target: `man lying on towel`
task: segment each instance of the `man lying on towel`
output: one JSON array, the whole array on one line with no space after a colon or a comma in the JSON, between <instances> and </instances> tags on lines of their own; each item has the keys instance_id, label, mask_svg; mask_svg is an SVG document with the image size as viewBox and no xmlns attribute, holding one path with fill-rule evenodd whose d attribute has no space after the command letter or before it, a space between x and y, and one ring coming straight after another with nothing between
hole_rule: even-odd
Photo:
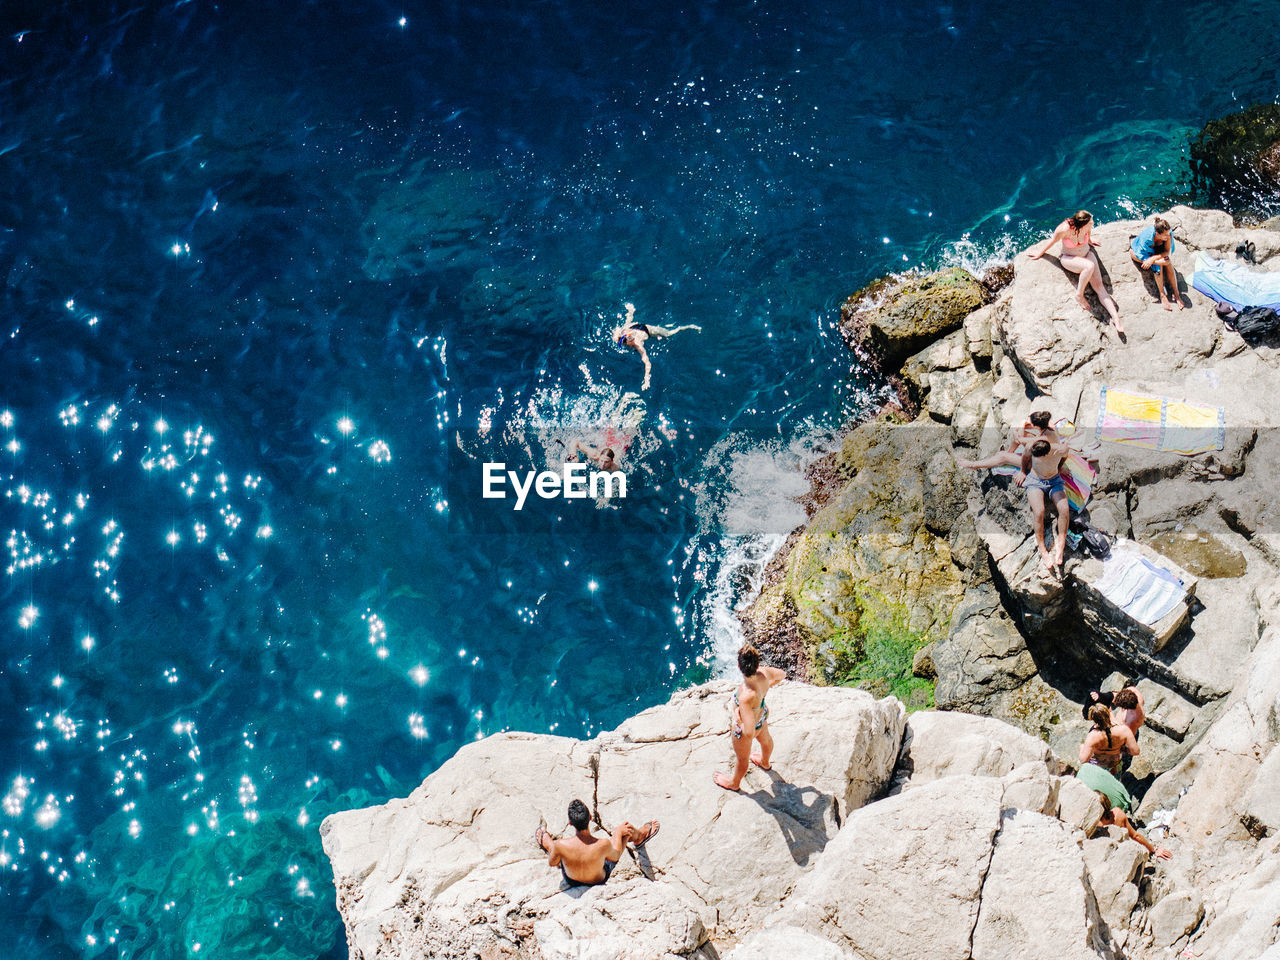
<instances>
[{"instance_id":1,"label":"man lying on towel","mask_svg":"<svg viewBox=\"0 0 1280 960\"><path fill-rule=\"evenodd\" d=\"M1066 481L1061 471L1063 462L1070 452L1069 447L1063 442L1054 443L1042 438L1032 443L1029 449L1022 454L1019 473L1014 481L1026 489L1032 515L1032 524L1042 564L1047 562L1051 574L1061 577L1070 512L1066 490ZM1052 558L1046 546L1044 531L1045 501L1046 496L1051 499L1057 512L1057 527L1054 539L1054 552Z\"/></svg>"}]
</instances>

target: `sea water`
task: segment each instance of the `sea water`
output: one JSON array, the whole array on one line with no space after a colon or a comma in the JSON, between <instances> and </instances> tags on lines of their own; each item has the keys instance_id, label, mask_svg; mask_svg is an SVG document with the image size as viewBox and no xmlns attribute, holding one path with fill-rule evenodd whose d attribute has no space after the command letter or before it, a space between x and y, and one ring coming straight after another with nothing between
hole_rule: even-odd
<instances>
[{"instance_id":1,"label":"sea water","mask_svg":"<svg viewBox=\"0 0 1280 960\"><path fill-rule=\"evenodd\" d=\"M733 610L749 596L771 552L802 518L800 468L827 446L841 423L885 396L834 332L839 301L869 278L954 262L977 269L1027 244L1082 205L1102 220L1143 214L1190 196L1187 138L1208 118L1276 95L1277 4L1167 3L1137 15L1081 6L1042 11L1004 4L535 3L181 3L2 5L0 47L0 530L5 542L0 598L0 940L5 956L297 959L346 955L317 827L328 812L404 795L466 742L509 728L587 737L727 667L739 639ZM479 495L483 462L557 470L575 440L626 448L626 499L542 502L526 516ZM653 387L641 392L641 361L609 338L628 301L642 323L703 327L651 345Z\"/></svg>"}]
</instances>

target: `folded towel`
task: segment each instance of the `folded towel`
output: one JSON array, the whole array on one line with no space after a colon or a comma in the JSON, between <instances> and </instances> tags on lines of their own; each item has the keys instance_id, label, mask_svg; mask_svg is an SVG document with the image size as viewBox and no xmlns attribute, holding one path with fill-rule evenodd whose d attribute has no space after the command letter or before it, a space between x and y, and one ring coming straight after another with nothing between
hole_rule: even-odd
<instances>
[{"instance_id":1,"label":"folded towel","mask_svg":"<svg viewBox=\"0 0 1280 960\"><path fill-rule=\"evenodd\" d=\"M1154 625L1186 598L1186 592L1183 583L1174 573L1151 562L1135 550L1117 547L1103 566L1103 575L1094 586L1101 594L1135 620L1148 625Z\"/></svg>"}]
</instances>

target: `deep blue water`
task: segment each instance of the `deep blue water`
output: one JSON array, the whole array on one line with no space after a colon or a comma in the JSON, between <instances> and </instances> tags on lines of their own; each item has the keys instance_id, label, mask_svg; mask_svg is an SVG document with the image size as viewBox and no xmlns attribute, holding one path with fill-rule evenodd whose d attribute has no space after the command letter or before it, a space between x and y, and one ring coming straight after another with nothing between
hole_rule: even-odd
<instances>
[{"instance_id":1,"label":"deep blue water","mask_svg":"<svg viewBox=\"0 0 1280 960\"><path fill-rule=\"evenodd\" d=\"M874 402L880 387L855 366L832 327L840 299L871 277L910 266L997 260L1081 205L1108 220L1190 196L1186 140L1208 118L1277 95L1280 2L1162 4L1158 16L1050 15L999 2L947 5L656 3L621 11L591 2L158 4L0 4L0 529L6 543L0 601L0 936L11 956L302 958L346 955L317 829L325 813L406 793L467 740L508 728L587 736L711 673L734 642L730 608L747 591L754 566L795 520L796 465L847 415ZM479 497L481 460L554 466L573 439L629 443L630 496L605 510L582 500L517 514ZM628 300L644 323L703 325L653 347L653 388L638 399L640 361L610 345L609 332Z\"/></svg>"}]
</instances>

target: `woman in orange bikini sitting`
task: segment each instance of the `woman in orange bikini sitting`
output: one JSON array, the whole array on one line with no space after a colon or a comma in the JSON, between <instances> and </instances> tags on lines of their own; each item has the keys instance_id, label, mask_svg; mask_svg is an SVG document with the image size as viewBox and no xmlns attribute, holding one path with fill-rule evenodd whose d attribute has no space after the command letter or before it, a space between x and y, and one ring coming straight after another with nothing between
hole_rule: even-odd
<instances>
[{"instance_id":1,"label":"woman in orange bikini sitting","mask_svg":"<svg viewBox=\"0 0 1280 960\"><path fill-rule=\"evenodd\" d=\"M1092 287L1100 303L1107 311L1119 335L1124 333L1116 303L1106 289L1101 278L1101 267L1093 248L1101 244L1091 238L1092 216L1087 210L1080 210L1057 227L1051 238L1036 249L1029 251L1028 256L1032 260L1041 258L1054 243L1061 241L1062 246L1059 261L1064 268L1080 276L1075 295L1082 308L1093 313L1085 297L1085 289Z\"/></svg>"}]
</instances>

